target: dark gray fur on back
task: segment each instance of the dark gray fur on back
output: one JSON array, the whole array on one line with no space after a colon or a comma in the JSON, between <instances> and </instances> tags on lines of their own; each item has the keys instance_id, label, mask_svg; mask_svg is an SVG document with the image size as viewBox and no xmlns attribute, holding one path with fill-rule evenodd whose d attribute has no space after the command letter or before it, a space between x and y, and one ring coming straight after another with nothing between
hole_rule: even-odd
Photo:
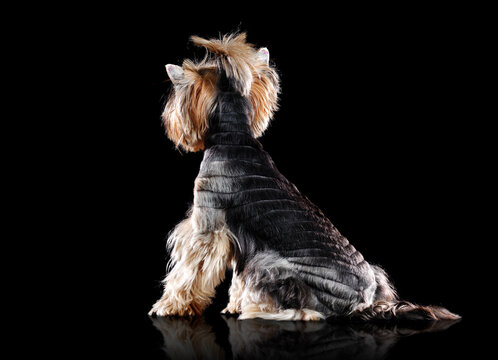
<instances>
[{"instance_id":1,"label":"dark gray fur on back","mask_svg":"<svg viewBox=\"0 0 498 360\"><path fill-rule=\"evenodd\" d=\"M285 260L286 270L274 270L287 274L272 283L266 281L264 291L270 292L283 307L304 307L311 298L319 304L318 308L330 314L347 314L362 304L371 304L375 298L376 288L375 269L366 262L363 257L333 225L327 217L278 171L269 155L264 151L259 141L252 136L249 121L252 109L247 99L234 92L220 92L216 110L210 121L208 134L206 138L206 148L198 177L199 181L195 191L194 206L209 209L223 209L226 214L226 223L237 239L236 260L236 273L243 273L246 266L257 254L267 253L273 258L276 254ZM294 299L282 289L297 292L302 299ZM252 278L265 279L263 275L251 274Z\"/></svg>"}]
</instances>

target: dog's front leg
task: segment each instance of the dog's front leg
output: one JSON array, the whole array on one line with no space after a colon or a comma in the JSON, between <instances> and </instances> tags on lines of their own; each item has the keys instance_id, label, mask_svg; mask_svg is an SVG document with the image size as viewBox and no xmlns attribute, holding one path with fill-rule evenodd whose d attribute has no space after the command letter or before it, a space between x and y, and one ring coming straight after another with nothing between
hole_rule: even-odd
<instances>
[{"instance_id":1,"label":"dog's front leg","mask_svg":"<svg viewBox=\"0 0 498 360\"><path fill-rule=\"evenodd\" d=\"M154 305L148 315L156 314L160 316L175 315L184 316L199 315L210 304L217 285L224 279L226 267L230 260L232 249L231 241L224 228L209 232L194 228L192 218L187 218L178 225L168 239L168 245L171 250L171 260L173 267L164 280L164 292L161 298Z\"/></svg>"},{"instance_id":2,"label":"dog's front leg","mask_svg":"<svg viewBox=\"0 0 498 360\"><path fill-rule=\"evenodd\" d=\"M233 314L240 313L241 308L242 296L241 298L244 288L241 274L236 273L236 265L235 261L232 261L232 265L233 273L231 284L229 291L229 302L227 306L220 313L228 313Z\"/></svg>"}]
</instances>

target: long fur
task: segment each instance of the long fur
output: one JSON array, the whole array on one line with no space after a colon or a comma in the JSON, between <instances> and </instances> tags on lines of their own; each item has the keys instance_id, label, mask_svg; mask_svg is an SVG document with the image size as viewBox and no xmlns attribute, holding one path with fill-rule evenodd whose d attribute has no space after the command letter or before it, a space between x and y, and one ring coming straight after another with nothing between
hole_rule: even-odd
<instances>
[{"instance_id":1,"label":"long fur","mask_svg":"<svg viewBox=\"0 0 498 360\"><path fill-rule=\"evenodd\" d=\"M200 314L210 302L216 287L223 279L227 266L234 270L229 304L224 312L240 314L240 319L259 317L277 320L317 320L327 317L349 317L365 320L411 319L416 320L457 319L456 315L443 308L417 305L399 299L393 286L384 270L367 262L322 212L279 172L271 158L257 139L263 132L277 107L279 85L277 72L268 64L265 49L258 50L246 41L246 34L231 34L215 40L192 37L194 44L206 48L209 54L198 64L186 59L182 66L183 75L173 76L174 90L165 108L163 118L168 135L177 145L188 151L206 150L195 182L193 207L187 218L175 228L168 241L172 256L171 269L166 277L163 296L153 307L150 314L167 315L187 315Z\"/></svg>"},{"instance_id":2,"label":"long fur","mask_svg":"<svg viewBox=\"0 0 498 360\"><path fill-rule=\"evenodd\" d=\"M213 114L216 98L218 77L214 66L207 64L196 64L189 60L184 60L183 67L185 77L179 84L175 85L174 90L169 99L165 107L162 117L168 136L177 146L181 146L187 151L198 151L204 149L204 137L208 127L207 119Z\"/></svg>"},{"instance_id":3,"label":"long fur","mask_svg":"<svg viewBox=\"0 0 498 360\"><path fill-rule=\"evenodd\" d=\"M216 104L217 88L221 71L230 78L236 90L248 98L252 103L251 126L252 133L256 138L262 135L278 107L278 95L280 91L279 77L275 69L261 60L253 45L245 42L246 33L223 36L221 39L212 39L208 40L192 35L191 40L195 45L205 47L215 57L207 55L202 61L196 63L188 59L183 62L182 66L185 75L183 79L175 85L163 112L162 117L168 136L177 146L187 151L196 152L205 148L204 140L209 124L209 119L213 112Z\"/></svg>"},{"instance_id":4,"label":"long fur","mask_svg":"<svg viewBox=\"0 0 498 360\"><path fill-rule=\"evenodd\" d=\"M234 245L232 233L224 226L224 211L217 211L209 217L199 216L194 213L175 227L168 239L168 248L171 254L170 265L170 271L164 280L164 291L162 296L152 308L150 314L156 314L161 316L170 315L199 315L211 303L211 299L215 294L215 288L224 278L226 271L226 264L232 261Z\"/></svg>"}]
</instances>

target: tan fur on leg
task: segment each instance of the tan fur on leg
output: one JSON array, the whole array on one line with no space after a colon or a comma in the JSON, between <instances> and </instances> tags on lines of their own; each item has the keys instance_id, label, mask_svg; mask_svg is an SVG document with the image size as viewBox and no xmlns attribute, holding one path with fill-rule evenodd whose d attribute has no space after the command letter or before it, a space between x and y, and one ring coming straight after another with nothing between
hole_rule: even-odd
<instances>
[{"instance_id":1,"label":"tan fur on leg","mask_svg":"<svg viewBox=\"0 0 498 360\"><path fill-rule=\"evenodd\" d=\"M241 312L241 307L243 288L243 281L241 276L234 271L231 284L229 291L229 295L230 297L229 302L226 308L221 311L221 313L229 313L233 314ZM235 265L236 264L232 263L232 268L235 269Z\"/></svg>"},{"instance_id":2,"label":"tan fur on leg","mask_svg":"<svg viewBox=\"0 0 498 360\"><path fill-rule=\"evenodd\" d=\"M197 222L191 217L180 223L175 229L168 240L168 246L172 247L171 260L174 265L164 281L165 285L163 295L153 307L148 315L156 314L160 316L173 315L178 315L182 316L200 314L211 303L211 299L215 294L215 287L224 279L226 267L232 256L232 242L229 231L225 227L209 232L202 231Z\"/></svg>"},{"instance_id":3,"label":"tan fur on leg","mask_svg":"<svg viewBox=\"0 0 498 360\"><path fill-rule=\"evenodd\" d=\"M241 306L241 314L238 319L242 320L245 319L259 318L271 320L283 320L294 321L298 320L309 321L318 321L325 318L325 315L317 311L309 309L281 309L277 308L271 298L267 295L261 292L254 291L246 288L243 292Z\"/></svg>"},{"instance_id":4,"label":"tan fur on leg","mask_svg":"<svg viewBox=\"0 0 498 360\"><path fill-rule=\"evenodd\" d=\"M270 320L274 320L303 321L318 321L326 318L325 317L324 314L314 310L308 309L272 309L275 311L269 312L260 310L261 304L253 305L247 306L242 309L242 313L238 319L242 320L246 319L259 318ZM262 308L268 309L270 308L269 304L265 304Z\"/></svg>"}]
</instances>

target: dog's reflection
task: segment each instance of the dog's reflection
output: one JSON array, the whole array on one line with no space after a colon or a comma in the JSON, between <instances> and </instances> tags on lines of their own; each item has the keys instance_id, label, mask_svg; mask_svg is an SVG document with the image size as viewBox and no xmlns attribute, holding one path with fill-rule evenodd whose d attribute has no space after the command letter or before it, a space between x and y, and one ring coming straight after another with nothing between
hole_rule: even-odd
<instances>
[{"instance_id":1,"label":"dog's reflection","mask_svg":"<svg viewBox=\"0 0 498 360\"><path fill-rule=\"evenodd\" d=\"M222 317L224 322L203 317L189 318L165 317L152 319L154 325L164 336L164 349L169 359L272 359L383 359L399 338L423 332L441 331L456 323L444 321L403 325L396 324L348 323L317 322L300 322L272 321L256 319L239 321L234 317ZM228 326L228 343L227 340L227 330Z\"/></svg>"}]
</instances>

